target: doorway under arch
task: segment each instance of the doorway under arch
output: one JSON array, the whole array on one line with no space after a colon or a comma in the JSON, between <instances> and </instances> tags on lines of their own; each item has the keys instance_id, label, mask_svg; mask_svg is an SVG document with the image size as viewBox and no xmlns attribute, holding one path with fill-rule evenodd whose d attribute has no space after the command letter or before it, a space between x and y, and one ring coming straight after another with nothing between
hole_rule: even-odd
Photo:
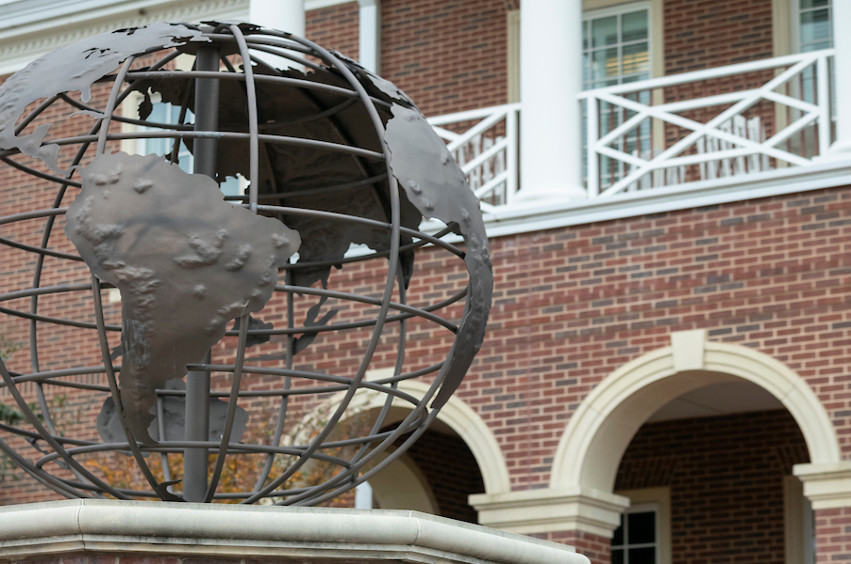
<instances>
[{"instance_id":1,"label":"doorway under arch","mask_svg":"<svg viewBox=\"0 0 851 564\"><path fill-rule=\"evenodd\" d=\"M651 352L621 367L601 382L582 403L570 420L556 451L551 478L551 488L593 490L612 493L620 460L633 437L646 420L672 400L704 386L727 382L749 382L770 393L789 413L797 424L805 441L811 464L831 464L840 462L840 450L835 430L823 407L807 384L788 367L764 354L743 346L707 341L705 330L672 333L671 346Z\"/></svg>"}]
</instances>

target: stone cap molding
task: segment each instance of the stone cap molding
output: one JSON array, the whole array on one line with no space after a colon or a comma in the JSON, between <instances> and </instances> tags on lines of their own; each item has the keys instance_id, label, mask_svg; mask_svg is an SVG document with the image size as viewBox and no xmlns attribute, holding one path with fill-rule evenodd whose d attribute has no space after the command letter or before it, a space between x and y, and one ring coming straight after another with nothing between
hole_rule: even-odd
<instances>
[{"instance_id":1,"label":"stone cap molding","mask_svg":"<svg viewBox=\"0 0 851 564\"><path fill-rule=\"evenodd\" d=\"M412 511L232 505L84 499L0 507L0 560L85 552L128 553L139 556L163 554L204 556L273 557L282 562L326 561L371 562L539 564L543 563L590 564L586 557L577 554L571 547Z\"/></svg>"},{"instance_id":2,"label":"stone cap molding","mask_svg":"<svg viewBox=\"0 0 851 564\"><path fill-rule=\"evenodd\" d=\"M813 464L798 464L793 467L793 474L803 482L803 492L805 497L809 499L814 510L824 509L851 508L851 461L841 461L835 463Z\"/></svg>"},{"instance_id":3,"label":"stone cap molding","mask_svg":"<svg viewBox=\"0 0 851 564\"><path fill-rule=\"evenodd\" d=\"M475 494L470 496L469 501L479 513L479 521L484 525L515 533L524 534L566 531L580 531L611 539L614 530L619 526L620 516L631 503L627 497L588 488L538 489L491 494Z\"/></svg>"}]
</instances>

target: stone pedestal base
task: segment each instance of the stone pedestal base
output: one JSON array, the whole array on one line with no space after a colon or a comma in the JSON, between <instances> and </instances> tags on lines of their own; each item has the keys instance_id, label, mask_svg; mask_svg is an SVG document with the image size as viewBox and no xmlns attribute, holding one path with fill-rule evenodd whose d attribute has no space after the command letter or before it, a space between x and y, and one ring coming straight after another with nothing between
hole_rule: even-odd
<instances>
[{"instance_id":1,"label":"stone pedestal base","mask_svg":"<svg viewBox=\"0 0 851 564\"><path fill-rule=\"evenodd\" d=\"M344 564L402 562L423 563L588 564L588 560L570 547L411 511L370 510L259 506L207 505L203 504L101 500L71 500L67 501L0 507L0 561L84 563L178 563L283 562Z\"/></svg>"}]
</instances>

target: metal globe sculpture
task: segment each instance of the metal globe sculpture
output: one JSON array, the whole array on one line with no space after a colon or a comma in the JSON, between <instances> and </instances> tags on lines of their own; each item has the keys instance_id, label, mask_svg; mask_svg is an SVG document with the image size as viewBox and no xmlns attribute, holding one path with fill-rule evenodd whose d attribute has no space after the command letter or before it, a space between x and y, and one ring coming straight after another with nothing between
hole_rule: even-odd
<instances>
[{"instance_id":1,"label":"metal globe sculpture","mask_svg":"<svg viewBox=\"0 0 851 564\"><path fill-rule=\"evenodd\" d=\"M492 291L492 275L479 205L446 147L402 91L348 59L291 34L242 23L207 22L199 25L165 23L105 33L45 55L6 80L0 88L0 260L4 271L0 293L0 450L32 476L67 497L315 504L342 494L386 466L423 433L460 383L482 342Z\"/></svg>"}]
</instances>

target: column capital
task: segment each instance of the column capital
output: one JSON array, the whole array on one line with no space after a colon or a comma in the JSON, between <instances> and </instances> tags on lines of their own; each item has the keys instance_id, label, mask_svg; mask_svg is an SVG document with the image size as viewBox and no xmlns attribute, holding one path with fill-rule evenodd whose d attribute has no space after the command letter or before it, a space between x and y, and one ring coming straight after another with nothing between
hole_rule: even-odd
<instances>
[{"instance_id":1,"label":"column capital","mask_svg":"<svg viewBox=\"0 0 851 564\"><path fill-rule=\"evenodd\" d=\"M817 510L822 509L851 508L851 461L841 461L832 463L816 463L798 464L793 467L793 474L803 482L803 493L811 502L813 509Z\"/></svg>"},{"instance_id":2,"label":"column capital","mask_svg":"<svg viewBox=\"0 0 851 564\"><path fill-rule=\"evenodd\" d=\"M584 488L567 488L563 489L544 488L539 489L489 494L473 494L468 500L479 513L479 522L483 525L514 533L524 534L569 531L579 531L610 539L620 522L620 516L630 503L628 498L610 493Z\"/></svg>"}]
</instances>

